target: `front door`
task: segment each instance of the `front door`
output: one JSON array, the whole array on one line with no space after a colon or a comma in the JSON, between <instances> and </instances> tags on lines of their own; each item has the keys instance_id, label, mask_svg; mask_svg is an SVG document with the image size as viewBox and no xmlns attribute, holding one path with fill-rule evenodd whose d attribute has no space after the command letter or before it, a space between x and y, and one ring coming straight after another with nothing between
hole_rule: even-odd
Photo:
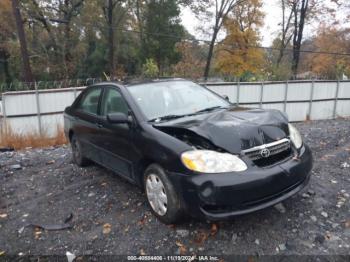
<instances>
[{"instance_id":1,"label":"front door","mask_svg":"<svg viewBox=\"0 0 350 262\"><path fill-rule=\"evenodd\" d=\"M109 87L105 87L101 102L101 114L99 146L102 148L102 156L103 165L111 169L130 180L134 180L133 177L132 163L135 156L134 145L132 141L134 133L134 129L128 124L112 124L107 121L107 115L113 113L123 113L129 116L129 108L122 95L116 87Z\"/></svg>"}]
</instances>

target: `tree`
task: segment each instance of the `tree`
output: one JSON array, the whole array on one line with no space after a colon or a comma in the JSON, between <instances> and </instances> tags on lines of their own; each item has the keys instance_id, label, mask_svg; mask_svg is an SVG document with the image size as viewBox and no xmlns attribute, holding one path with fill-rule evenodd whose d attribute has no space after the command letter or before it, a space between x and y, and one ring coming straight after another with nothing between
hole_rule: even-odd
<instances>
[{"instance_id":1,"label":"tree","mask_svg":"<svg viewBox=\"0 0 350 262\"><path fill-rule=\"evenodd\" d=\"M72 38L71 31L72 31L71 27L73 18L79 15L80 15L80 11L84 2L84 0L64 0L63 2L59 1L58 9L57 10L61 13L62 17L61 19L57 20L57 22L64 24L64 42L63 55L65 63L67 69L66 78L70 75L72 70L74 70L74 66L71 63L73 58L71 53L72 43L73 43Z\"/></svg>"},{"instance_id":2,"label":"tree","mask_svg":"<svg viewBox=\"0 0 350 262\"><path fill-rule=\"evenodd\" d=\"M32 37L33 43L31 46L33 52L37 52L37 63L39 66L34 69L41 68L42 71L60 78L68 78L76 74L84 43L79 38L84 33L82 25L78 23L85 1L83 0L27 0L21 2L24 13L27 17L27 26L32 29L32 34L27 34ZM42 56L43 51L45 55L45 60ZM45 69L41 67L45 64ZM40 70L36 73L40 74Z\"/></svg>"},{"instance_id":3,"label":"tree","mask_svg":"<svg viewBox=\"0 0 350 262\"><path fill-rule=\"evenodd\" d=\"M293 77L296 78L298 72L298 68L300 57L300 53L301 45L303 38L304 28L306 19L308 14L309 4L309 0L294 0L292 4L292 9L294 21L293 43L293 56L292 67Z\"/></svg>"},{"instance_id":4,"label":"tree","mask_svg":"<svg viewBox=\"0 0 350 262\"><path fill-rule=\"evenodd\" d=\"M183 41L176 44L176 48L179 53L181 57L179 62L173 66L173 73L176 77L180 77L194 79L199 79L203 74L203 70L205 66L205 54L206 50L202 46L195 42Z\"/></svg>"},{"instance_id":5,"label":"tree","mask_svg":"<svg viewBox=\"0 0 350 262\"><path fill-rule=\"evenodd\" d=\"M20 41L21 52L22 62L22 67L24 78L25 81L29 83L34 81L30 64L28 51L26 38L25 33L23 26L23 22L19 6L18 0L12 0L12 7L17 29L19 41Z\"/></svg>"},{"instance_id":6,"label":"tree","mask_svg":"<svg viewBox=\"0 0 350 262\"><path fill-rule=\"evenodd\" d=\"M156 0L150 0L147 4L145 13L144 38L144 44L142 52L143 60L153 58L157 64L160 74L162 75L169 69L170 65L178 62L179 56L178 52L176 52L175 47L176 43L180 41L184 32L179 15L180 15L180 11L178 3L176 0L164 0L160 1Z\"/></svg>"},{"instance_id":7,"label":"tree","mask_svg":"<svg viewBox=\"0 0 350 262\"><path fill-rule=\"evenodd\" d=\"M147 5L146 1L142 0L135 0L131 2L131 9L134 13L135 19L134 28L139 31L139 36L141 47L141 49L144 45L144 36L145 18L145 14Z\"/></svg>"},{"instance_id":8,"label":"tree","mask_svg":"<svg viewBox=\"0 0 350 262\"><path fill-rule=\"evenodd\" d=\"M157 65L154 61L153 59L147 59L144 65L143 64L142 74L147 78L154 78L158 76L159 74L159 70Z\"/></svg>"},{"instance_id":9,"label":"tree","mask_svg":"<svg viewBox=\"0 0 350 262\"><path fill-rule=\"evenodd\" d=\"M237 4L225 20L224 24L227 34L224 40L217 46L218 52L217 62L216 66L218 70L226 74L233 75L240 78L244 75L249 73L252 74L260 74L264 64L264 53L262 49L254 48L254 47L259 45L260 38L258 29L262 26L263 22L264 14L261 10L262 6L262 0L247 0L247 1Z\"/></svg>"},{"instance_id":10,"label":"tree","mask_svg":"<svg viewBox=\"0 0 350 262\"><path fill-rule=\"evenodd\" d=\"M223 25L225 19L235 6L241 2L243 2L246 0L204 0L200 1L198 0L194 0L191 5L195 13L200 14L204 14L209 19L213 18L214 22L212 28L211 38L209 46L208 54L204 74L204 79L207 80L210 70L213 53L217 37ZM214 12L208 11L215 7Z\"/></svg>"},{"instance_id":11,"label":"tree","mask_svg":"<svg viewBox=\"0 0 350 262\"><path fill-rule=\"evenodd\" d=\"M55 35L52 28L51 22L57 20L53 19L51 20L47 18L47 14L46 13L40 6L39 2L36 0L30 0L32 1L28 3L30 4L26 6L26 10L30 18L39 22L44 28L47 32L49 36L51 42L49 45L53 47L53 48L57 53L58 49Z\"/></svg>"},{"instance_id":12,"label":"tree","mask_svg":"<svg viewBox=\"0 0 350 262\"><path fill-rule=\"evenodd\" d=\"M290 51L292 48L290 43L287 45L282 49L281 50L282 45L280 36L274 39L274 40L271 47L271 50L267 50L266 54L267 64L267 70L268 78L275 81L286 80L290 79L292 75L291 69L292 53L290 52L282 52L282 57L281 55L281 51L286 51L284 50L288 48Z\"/></svg>"},{"instance_id":13,"label":"tree","mask_svg":"<svg viewBox=\"0 0 350 262\"><path fill-rule=\"evenodd\" d=\"M342 79L344 74L350 76L350 58L347 56L337 56L326 54L309 54L306 60L307 65L310 67L312 72L321 78L326 79ZM350 33L349 29L338 29L332 26L321 25L316 35L312 40L314 46L316 51L320 51L333 52L335 51L341 53L350 53Z\"/></svg>"},{"instance_id":14,"label":"tree","mask_svg":"<svg viewBox=\"0 0 350 262\"><path fill-rule=\"evenodd\" d=\"M104 15L107 23L108 33L108 48L109 72L112 79L114 78L116 68L115 55L115 35L114 33L120 24L124 17L126 10L124 6L125 2L124 0L106 0L106 2L103 8Z\"/></svg>"},{"instance_id":15,"label":"tree","mask_svg":"<svg viewBox=\"0 0 350 262\"><path fill-rule=\"evenodd\" d=\"M9 62L10 57L11 57L9 45L10 45L9 41L16 39L16 34L14 33L16 30L15 24L12 13L12 9L11 0L0 1L0 68L3 73L6 83L10 83L12 79Z\"/></svg>"},{"instance_id":16,"label":"tree","mask_svg":"<svg viewBox=\"0 0 350 262\"><path fill-rule=\"evenodd\" d=\"M284 52L286 48L290 43L291 39L293 35L291 31L291 27L292 27L291 21L293 16L293 11L292 9L288 10L288 6L289 0L280 0L281 3L282 13L281 31L280 36L281 38L278 45L279 51L278 57L276 63L277 68L280 64L284 55Z\"/></svg>"},{"instance_id":17,"label":"tree","mask_svg":"<svg viewBox=\"0 0 350 262\"><path fill-rule=\"evenodd\" d=\"M37 1L31 0L32 4L27 6L27 11L30 17L40 22L48 33L50 37L51 44L53 45L54 53L55 55L60 56L60 60L55 62L61 63L61 70L55 68L54 72L63 77L68 78L76 72L77 64L76 58L72 53L78 50L79 43L78 38L80 33L75 23L76 18L80 17L82 9L84 5L84 0L43 0ZM62 68L64 72L61 72Z\"/></svg>"},{"instance_id":18,"label":"tree","mask_svg":"<svg viewBox=\"0 0 350 262\"><path fill-rule=\"evenodd\" d=\"M277 60L278 65L281 61L284 55L286 47L291 43L292 51L292 62L291 66L293 78L296 78L298 72L298 68L300 60L300 52L302 44L304 37L304 33L305 25L309 22L314 19L321 19L325 17L333 16L335 11L329 7L329 1L321 0L281 0L282 14L281 30L280 37L281 39L279 49L280 47L280 52L279 56ZM339 1L337 0L331 0L334 1Z\"/></svg>"}]
</instances>

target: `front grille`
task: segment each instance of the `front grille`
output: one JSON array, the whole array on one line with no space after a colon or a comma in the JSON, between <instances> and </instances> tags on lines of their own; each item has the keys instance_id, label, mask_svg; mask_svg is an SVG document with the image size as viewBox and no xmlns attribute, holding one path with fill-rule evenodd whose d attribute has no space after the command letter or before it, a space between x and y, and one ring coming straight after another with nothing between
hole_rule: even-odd
<instances>
[{"instance_id":1,"label":"front grille","mask_svg":"<svg viewBox=\"0 0 350 262\"><path fill-rule=\"evenodd\" d=\"M242 151L242 153L250 158L253 162L259 166L266 166L271 165L284 159L290 156L292 152L290 143L290 139L285 138L284 139L267 144L266 144L248 149Z\"/></svg>"}]
</instances>

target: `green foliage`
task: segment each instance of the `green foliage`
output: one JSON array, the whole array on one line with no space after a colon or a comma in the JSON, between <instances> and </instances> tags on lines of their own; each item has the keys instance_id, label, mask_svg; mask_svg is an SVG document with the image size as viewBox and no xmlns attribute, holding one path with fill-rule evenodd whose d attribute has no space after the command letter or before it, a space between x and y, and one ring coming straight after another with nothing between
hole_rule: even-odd
<instances>
[{"instance_id":1,"label":"green foliage","mask_svg":"<svg viewBox=\"0 0 350 262\"><path fill-rule=\"evenodd\" d=\"M112 24L108 18L108 1L93 0L89 1L81 0L64 1L46 0L21 1L21 9L30 57L30 61L34 77L38 81L99 77L103 77L103 72L110 72L111 54L110 50L111 42L109 29L113 28L113 55L114 65L113 75L119 78L127 75L139 75L143 73L150 75L169 75L172 71L172 66L179 61L180 55L176 46L184 32L180 18L180 5L184 1L174 0L151 0L147 1L137 0L130 1L122 0L113 0L113 15ZM17 80L21 80L21 55L17 38L15 24L12 15L11 0L0 0L0 82Z\"/></svg>"},{"instance_id":2,"label":"green foliage","mask_svg":"<svg viewBox=\"0 0 350 262\"><path fill-rule=\"evenodd\" d=\"M176 50L180 53L181 57L179 62L173 66L173 75L179 77L191 79L198 79L202 77L205 66L206 50L202 47L204 46L197 43L193 43L186 41L182 41L176 45Z\"/></svg>"},{"instance_id":3,"label":"green foliage","mask_svg":"<svg viewBox=\"0 0 350 262\"><path fill-rule=\"evenodd\" d=\"M266 57L267 61L266 73L268 76L270 80L276 81L283 80L287 80L291 78L292 76L291 66L292 60L292 53L290 52L283 52L283 56L279 62L278 61L280 54L280 50L276 50L281 47L281 41L280 37L278 37L273 40L272 46L273 50L267 53ZM289 44L287 47L289 50L291 47Z\"/></svg>"},{"instance_id":4,"label":"green foliage","mask_svg":"<svg viewBox=\"0 0 350 262\"><path fill-rule=\"evenodd\" d=\"M145 39L142 48L143 61L147 58L153 58L159 68L160 74L164 74L169 65L174 64L178 61L180 56L175 47L176 43L180 41L184 32L179 15L180 15L180 10L176 0L164 0L160 1L156 0L150 0L147 5L144 16L144 22L145 20L144 29Z\"/></svg>"},{"instance_id":5,"label":"green foliage","mask_svg":"<svg viewBox=\"0 0 350 262\"><path fill-rule=\"evenodd\" d=\"M74 0L68 1L46 0L27 0L19 2L27 42L30 61L35 80L44 81L85 78L103 78L103 71L111 75L111 67L115 77L138 76L142 74L147 77L167 76L171 75L181 77L198 79L202 76L209 51L209 45L197 41L181 25L180 13L182 6L190 7L195 14L212 19L216 1L208 0L111 0L114 4L112 21L108 21L107 0ZM279 50L283 38L280 34L272 44L273 50L266 50L250 47L260 44L260 33L264 15L261 10L262 0L241 1L231 10L223 21L223 27L226 31L225 37L220 44L215 45L212 65L216 67L216 73L225 79L251 81L260 79L285 80L291 77L292 52L285 51L281 60ZM0 83L21 81L22 61L16 26L13 16L11 0L0 0ZM301 54L300 72L311 72L319 78L341 78L343 74L350 75L350 61L346 57L326 55L305 55ZM334 52L349 52L349 31L343 27L339 32L330 30L323 33L320 29L314 38L308 40L311 44L307 46L305 40L301 49ZM113 31L113 42L109 37L111 27ZM203 19L203 27L209 22ZM286 49L291 49L292 45L287 45ZM211 33L213 28L205 31ZM112 41L114 48L110 49Z\"/></svg>"},{"instance_id":6,"label":"green foliage","mask_svg":"<svg viewBox=\"0 0 350 262\"><path fill-rule=\"evenodd\" d=\"M283 62L278 65L276 64L271 64L268 69L269 69L269 79L273 81L281 81L290 79L292 77L291 64L286 62Z\"/></svg>"},{"instance_id":7,"label":"green foliage","mask_svg":"<svg viewBox=\"0 0 350 262\"><path fill-rule=\"evenodd\" d=\"M158 76L159 74L159 69L157 65L154 61L153 59L146 59L146 63L144 65L143 63L142 73L144 77L149 78L154 78Z\"/></svg>"},{"instance_id":8,"label":"green foliage","mask_svg":"<svg viewBox=\"0 0 350 262\"><path fill-rule=\"evenodd\" d=\"M102 43L95 41L93 41L89 43L89 47L83 60L82 64L78 73L78 78L82 78L97 77L101 76L104 71L106 63L107 65L106 55L106 51L105 47Z\"/></svg>"}]
</instances>

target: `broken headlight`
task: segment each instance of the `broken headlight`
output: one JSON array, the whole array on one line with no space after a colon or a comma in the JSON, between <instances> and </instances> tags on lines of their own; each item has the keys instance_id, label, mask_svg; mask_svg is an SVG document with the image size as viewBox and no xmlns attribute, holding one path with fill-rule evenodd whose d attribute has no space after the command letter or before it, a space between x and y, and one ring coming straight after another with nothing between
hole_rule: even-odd
<instances>
[{"instance_id":1,"label":"broken headlight","mask_svg":"<svg viewBox=\"0 0 350 262\"><path fill-rule=\"evenodd\" d=\"M294 145L297 149L301 148L303 141L302 143L302 139L300 134L298 130L291 124L288 124L289 128L290 138Z\"/></svg>"},{"instance_id":2,"label":"broken headlight","mask_svg":"<svg viewBox=\"0 0 350 262\"><path fill-rule=\"evenodd\" d=\"M247 168L246 164L237 156L227 153L221 153L213 151L207 150L195 150L191 151L184 152L181 156L182 162L188 169L199 172L206 173L215 173L234 172L238 172L246 170Z\"/></svg>"}]
</instances>

